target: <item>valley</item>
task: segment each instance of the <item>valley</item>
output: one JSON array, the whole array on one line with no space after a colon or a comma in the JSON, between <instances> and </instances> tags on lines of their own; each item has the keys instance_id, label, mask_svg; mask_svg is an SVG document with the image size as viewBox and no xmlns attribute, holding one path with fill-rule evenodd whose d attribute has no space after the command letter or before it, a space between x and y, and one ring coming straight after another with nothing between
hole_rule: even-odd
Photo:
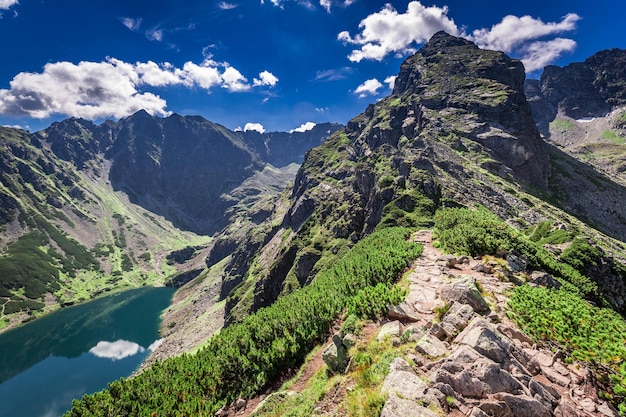
<instances>
[{"instance_id":1,"label":"valley","mask_svg":"<svg viewBox=\"0 0 626 417\"><path fill-rule=\"evenodd\" d=\"M527 80L523 64L501 52L481 49L469 40L439 32L402 63L391 94L371 105L344 126L323 122L304 132L234 132L200 117L173 115L161 119L141 110L130 117L98 124L70 118L33 135L19 129L1 128L0 299L4 331L56 309L124 289L166 285L178 288L170 306L164 310L160 332L164 339L134 377L111 382L107 390L77 400L67 416L134 415L232 415L237 403L260 395L303 364L305 356L329 339L339 321L359 320L367 329L382 324L417 295L439 300L441 288L431 286L456 273L430 264L435 249L499 271L479 275L492 299L491 326L505 321L516 342L501 338L494 344L562 352L561 365L587 366L597 391L568 400L543 395L541 415L615 415L626 412L624 390L626 350L619 343L626 313L626 181L624 163L626 148L624 50L608 50L566 68L547 67L539 80ZM465 380L435 358L461 355L449 349L454 337L446 337L445 353L412 357L423 336L435 335L442 304L423 304L424 316L402 318L425 325L417 339L399 339L403 345L379 346L384 366L364 398L379 412L355 411L350 415L410 415L388 410L407 399L378 394L394 353L422 376L437 368L442 397L415 398L414 402L451 415L485 416L483 399L504 401L515 417L529 415L513 409L521 392L530 405L533 378L524 361L506 369L516 380L506 386L462 393ZM401 275L408 270L421 275L404 302ZM563 412L582 397L594 399L594 412ZM339 409L315 409L293 415L341 415ZM360 355L360 373L381 365ZM430 252L408 237L421 230ZM576 330L590 323L586 343ZM288 395L276 407L290 407L297 408ZM504 367L489 366L490 371L505 379ZM617 336L591 318L601 316ZM419 268L440 271L427 280ZM551 285L530 279L539 272ZM577 375L567 370L571 385ZM556 316L562 325L549 325Z\"/></svg>"}]
</instances>

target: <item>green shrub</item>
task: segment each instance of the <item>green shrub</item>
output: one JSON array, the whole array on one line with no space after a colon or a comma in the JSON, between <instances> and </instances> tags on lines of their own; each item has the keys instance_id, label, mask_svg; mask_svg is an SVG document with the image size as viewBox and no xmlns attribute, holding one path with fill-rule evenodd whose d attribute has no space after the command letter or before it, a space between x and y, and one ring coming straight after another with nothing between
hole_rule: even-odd
<instances>
[{"instance_id":1,"label":"green shrub","mask_svg":"<svg viewBox=\"0 0 626 417\"><path fill-rule=\"evenodd\" d=\"M439 240L440 247L446 252L470 255L474 257L489 255L494 255L503 257L508 254L514 254L521 256L527 260L531 269L544 270L557 278L571 291L582 294L586 298L600 304L606 304L595 283L568 262L583 262L590 259L586 246L573 245L573 255L566 257L567 262L560 262L554 255L537 243L532 241L522 233L514 229L485 208L481 207L477 209L460 208L442 209L435 214L434 236Z\"/></svg>"},{"instance_id":2,"label":"green shrub","mask_svg":"<svg viewBox=\"0 0 626 417\"><path fill-rule=\"evenodd\" d=\"M509 301L509 306L512 312L511 316L524 331L539 341L545 340L557 342L567 350L568 357L572 360L589 362L599 380L606 380L598 372L604 373L606 368L610 370L610 377L605 381L611 391L607 396L620 410L626 409L626 393L623 388L626 384L626 346L623 341L626 330L626 320L613 310L593 306L576 294L563 290L549 290L545 288L524 285L515 288L514 292Z\"/></svg>"},{"instance_id":3,"label":"green shrub","mask_svg":"<svg viewBox=\"0 0 626 417\"><path fill-rule=\"evenodd\" d=\"M389 305L398 304L404 300L407 294L406 290L396 286L392 286L388 283L380 283L375 286L366 287L359 291L349 302L347 309L348 315L354 315L361 318L367 318L372 319L380 317L386 314Z\"/></svg>"}]
</instances>

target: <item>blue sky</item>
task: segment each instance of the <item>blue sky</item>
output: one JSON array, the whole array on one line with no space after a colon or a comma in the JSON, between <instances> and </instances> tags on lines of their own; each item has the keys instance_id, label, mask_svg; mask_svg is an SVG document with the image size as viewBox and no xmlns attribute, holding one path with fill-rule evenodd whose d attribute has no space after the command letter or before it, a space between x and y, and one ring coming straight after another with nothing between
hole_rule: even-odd
<instances>
[{"instance_id":1,"label":"blue sky","mask_svg":"<svg viewBox=\"0 0 626 417\"><path fill-rule=\"evenodd\" d=\"M584 59L603 48L626 48L624 21L626 6L621 0L597 0L593 2L552 1L436 1L296 0L186 0L182 1L104 0L0 0L0 125L20 126L34 132L68 116L81 117L98 122L125 117L142 108L155 115L165 116L173 112L185 115L199 115L232 129L284 130L303 129L324 121L345 123L377 100L389 94L401 62L440 29L469 38L482 47L501 50L524 61L529 76L536 77L545 64L563 65Z\"/></svg>"}]
</instances>

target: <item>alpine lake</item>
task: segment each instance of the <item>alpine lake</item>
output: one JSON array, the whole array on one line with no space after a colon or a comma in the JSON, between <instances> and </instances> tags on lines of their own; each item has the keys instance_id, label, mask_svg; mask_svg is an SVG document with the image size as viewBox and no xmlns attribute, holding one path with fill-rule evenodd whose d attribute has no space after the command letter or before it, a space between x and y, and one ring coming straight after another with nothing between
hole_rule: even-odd
<instances>
[{"instance_id":1,"label":"alpine lake","mask_svg":"<svg viewBox=\"0 0 626 417\"><path fill-rule=\"evenodd\" d=\"M0 335L0 417L59 417L71 408L72 400L81 398L84 394L96 392L106 388L108 383L120 378L130 376L159 344L160 313L169 306L174 292L172 287L133 289L99 298L80 305L65 308Z\"/></svg>"}]
</instances>

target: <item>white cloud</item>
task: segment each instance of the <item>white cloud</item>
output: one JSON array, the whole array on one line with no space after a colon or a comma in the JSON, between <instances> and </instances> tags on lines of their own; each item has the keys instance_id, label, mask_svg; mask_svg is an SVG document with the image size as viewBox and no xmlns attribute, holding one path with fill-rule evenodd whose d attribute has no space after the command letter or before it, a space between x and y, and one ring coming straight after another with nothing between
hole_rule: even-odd
<instances>
[{"instance_id":1,"label":"white cloud","mask_svg":"<svg viewBox=\"0 0 626 417\"><path fill-rule=\"evenodd\" d=\"M28 125L24 126L20 125L3 125L3 127L18 129L29 131L30 131L30 127Z\"/></svg>"},{"instance_id":2,"label":"white cloud","mask_svg":"<svg viewBox=\"0 0 626 417\"><path fill-rule=\"evenodd\" d=\"M163 40L163 30L158 28L153 28L146 31L146 35L147 39L156 41L160 41L159 42Z\"/></svg>"},{"instance_id":3,"label":"white cloud","mask_svg":"<svg viewBox=\"0 0 626 417\"><path fill-rule=\"evenodd\" d=\"M128 75L128 65L120 65L115 61L111 60L106 62L81 62L77 64L66 62L50 63L45 66L43 73L19 73L10 83L10 90L0 89L0 114L25 115L36 118L46 118L53 114L62 114L93 119L110 116L123 117L142 109L152 114L167 115L165 100L149 92L140 92L136 87L142 83L137 74Z\"/></svg>"},{"instance_id":4,"label":"white cloud","mask_svg":"<svg viewBox=\"0 0 626 417\"><path fill-rule=\"evenodd\" d=\"M151 343L147 349L148 351L152 352L156 350L163 342L163 339L156 339L152 344Z\"/></svg>"},{"instance_id":5,"label":"white cloud","mask_svg":"<svg viewBox=\"0 0 626 417\"><path fill-rule=\"evenodd\" d=\"M389 88L393 90L397 76L393 75L391 76L387 76L389 77L385 78L384 83L388 84Z\"/></svg>"},{"instance_id":6,"label":"white cloud","mask_svg":"<svg viewBox=\"0 0 626 417\"><path fill-rule=\"evenodd\" d=\"M10 83L10 89L0 89L0 114L38 118L45 118L55 114L94 119L112 116L118 118L124 117L142 109L154 115L168 115L166 100L146 90L150 87L163 87L181 85L190 88L198 87L209 91L213 88L221 87L231 92L244 92L261 85L275 85L278 79L266 70L259 74L261 84L251 85L243 74L227 63L216 62L208 57L202 64L187 62L180 69L167 62L159 64L152 61L132 63L127 63L115 58L109 58L103 62L80 62L76 64L68 62L60 62L47 64L41 73L21 73L15 76Z\"/></svg>"},{"instance_id":7,"label":"white cloud","mask_svg":"<svg viewBox=\"0 0 626 417\"><path fill-rule=\"evenodd\" d=\"M305 122L307 123L303 123L300 127L290 130L289 133L292 133L297 132L302 133L313 129L316 125L316 123L312 122Z\"/></svg>"},{"instance_id":8,"label":"white cloud","mask_svg":"<svg viewBox=\"0 0 626 417\"><path fill-rule=\"evenodd\" d=\"M479 47L483 48L499 50L520 58L524 64L527 72L531 72L541 69L558 58L564 53L573 51L576 47L576 43L573 39L558 38L550 40L538 40L538 39L574 30L581 17L574 13L569 13L559 22L550 22L544 23L541 19L537 19L530 16L505 16L502 21L489 29L485 28L473 31L468 38L476 43Z\"/></svg>"},{"instance_id":9,"label":"white cloud","mask_svg":"<svg viewBox=\"0 0 626 417\"><path fill-rule=\"evenodd\" d=\"M114 361L129 357L145 351L145 349L136 343L124 340L118 340L114 342L100 341L88 351L99 358L110 359Z\"/></svg>"},{"instance_id":10,"label":"white cloud","mask_svg":"<svg viewBox=\"0 0 626 417\"><path fill-rule=\"evenodd\" d=\"M0 0L0 9L3 10L7 10L11 7L18 4L19 3L18 0Z\"/></svg>"},{"instance_id":11,"label":"white cloud","mask_svg":"<svg viewBox=\"0 0 626 417\"><path fill-rule=\"evenodd\" d=\"M369 95L374 95L378 94L378 90L384 86L378 80L374 78L375 79L369 79L365 81L365 82L358 86L354 92L355 94L359 94L360 99Z\"/></svg>"},{"instance_id":12,"label":"white cloud","mask_svg":"<svg viewBox=\"0 0 626 417\"><path fill-rule=\"evenodd\" d=\"M223 73L221 77L223 82L222 87L232 92L242 92L250 90L251 86L247 83L247 79L236 69L232 67L228 66Z\"/></svg>"},{"instance_id":13,"label":"white cloud","mask_svg":"<svg viewBox=\"0 0 626 417\"><path fill-rule=\"evenodd\" d=\"M340 32L337 39L347 44L361 45L360 49L353 50L348 57L352 62L359 62L364 59L381 60L388 54L393 53L402 55L414 52L414 44L426 42L437 31L444 30L453 35L457 35L459 30L453 20L447 17L448 10L446 6L440 8L436 6L425 7L418 1L410 1L406 13L398 13L391 4L387 4L378 12L371 14L361 21L359 25L360 33L353 37L346 31Z\"/></svg>"},{"instance_id":14,"label":"white cloud","mask_svg":"<svg viewBox=\"0 0 626 417\"><path fill-rule=\"evenodd\" d=\"M476 29L470 34L465 33L448 15L448 6L439 7L435 6L427 7L416 1L412 1L408 4L406 13L399 13L392 5L387 4L379 11L368 16L359 23L359 33L353 37L347 30L338 34L337 39L348 45L358 45L359 49L352 50L348 57L350 61L357 62L364 60L381 60L389 54L400 56L415 52L415 45L426 42L436 31L443 30L455 36L462 36L473 41L481 48L499 50L521 59L524 63L528 72L532 72L552 62L566 52L570 52L577 46L574 40L561 38L549 39L544 38L574 30L581 17L574 13L567 14L559 22L544 22L540 19L529 16L506 16L498 23L489 28Z\"/></svg>"},{"instance_id":15,"label":"white cloud","mask_svg":"<svg viewBox=\"0 0 626 417\"><path fill-rule=\"evenodd\" d=\"M336 81L345 79L355 71L349 67L342 67L342 68L317 71L315 76L314 81L326 82L327 81Z\"/></svg>"},{"instance_id":16,"label":"white cloud","mask_svg":"<svg viewBox=\"0 0 626 417\"><path fill-rule=\"evenodd\" d=\"M565 52L572 52L577 46L576 42L570 39L558 38L550 41L540 41L534 42L524 48L523 53L522 61L525 67L526 72L530 73L542 69L561 56Z\"/></svg>"},{"instance_id":17,"label":"white cloud","mask_svg":"<svg viewBox=\"0 0 626 417\"><path fill-rule=\"evenodd\" d=\"M139 28L141 24L142 20L142 18L136 18L122 17L121 19L120 17L120 22L131 31L137 31Z\"/></svg>"},{"instance_id":18,"label":"white cloud","mask_svg":"<svg viewBox=\"0 0 626 417\"><path fill-rule=\"evenodd\" d=\"M225 1L220 1L217 5L218 8L222 10L231 10L237 8L238 6L237 4L229 3Z\"/></svg>"},{"instance_id":19,"label":"white cloud","mask_svg":"<svg viewBox=\"0 0 626 417\"><path fill-rule=\"evenodd\" d=\"M528 16L519 17L510 15L504 17L501 22L493 26L489 30L485 28L473 31L472 35L468 37L481 48L492 49L507 52L512 52L516 48L530 40L537 39L546 36L560 33L572 30L576 28L576 23L582 18L574 13L569 13L559 22L551 22L545 23L539 19Z\"/></svg>"},{"instance_id":20,"label":"white cloud","mask_svg":"<svg viewBox=\"0 0 626 417\"><path fill-rule=\"evenodd\" d=\"M269 86L273 87L274 86L278 83L279 79L269 71L266 70L260 73L259 74L259 78L254 78L253 81L253 85L256 86Z\"/></svg>"},{"instance_id":21,"label":"white cloud","mask_svg":"<svg viewBox=\"0 0 626 417\"><path fill-rule=\"evenodd\" d=\"M264 133L265 129L263 125L259 123L246 123L243 129L244 132L249 131L255 131L260 133Z\"/></svg>"},{"instance_id":22,"label":"white cloud","mask_svg":"<svg viewBox=\"0 0 626 417\"><path fill-rule=\"evenodd\" d=\"M315 110L320 113L324 113L329 111L331 110L327 107L316 107Z\"/></svg>"}]
</instances>

